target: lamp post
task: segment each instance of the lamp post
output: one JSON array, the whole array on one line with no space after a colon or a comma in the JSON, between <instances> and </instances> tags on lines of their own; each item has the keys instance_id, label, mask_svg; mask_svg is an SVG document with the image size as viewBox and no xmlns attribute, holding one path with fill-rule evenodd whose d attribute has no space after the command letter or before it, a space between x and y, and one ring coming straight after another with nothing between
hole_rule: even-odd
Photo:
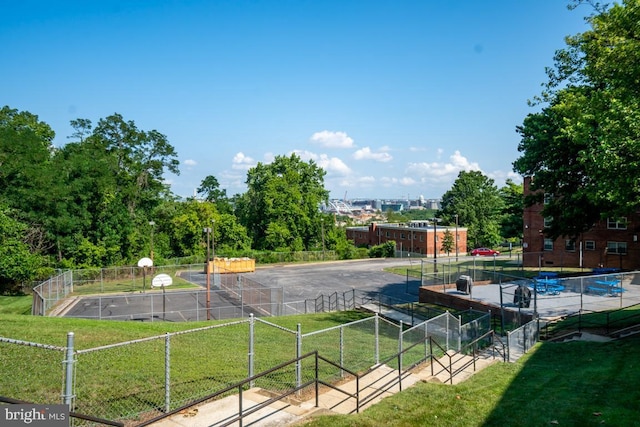
<instances>
[{"instance_id":1,"label":"lamp post","mask_svg":"<svg viewBox=\"0 0 640 427\"><path fill-rule=\"evenodd\" d=\"M214 274L214 280L215 278L215 220L211 220L213 229L212 230L212 256L213 266L212 271Z\"/></svg>"},{"instance_id":2,"label":"lamp post","mask_svg":"<svg viewBox=\"0 0 640 427\"><path fill-rule=\"evenodd\" d=\"M321 218L321 226L322 244L322 252L323 258L322 256L323 262L325 259L325 244L324 225L324 218Z\"/></svg>"},{"instance_id":3,"label":"lamp post","mask_svg":"<svg viewBox=\"0 0 640 427\"><path fill-rule=\"evenodd\" d=\"M211 228L207 227L203 229L203 232L207 233L207 240L206 245L207 249L206 253L207 253L205 265L206 281L206 287L207 291L206 298L206 302L207 320L210 320L210 282L209 261L210 255L209 251L210 245L210 238Z\"/></svg>"},{"instance_id":4,"label":"lamp post","mask_svg":"<svg viewBox=\"0 0 640 427\"><path fill-rule=\"evenodd\" d=\"M431 220L433 221L434 239L434 272L437 272L437 244L437 222L441 220L440 219L435 217Z\"/></svg>"},{"instance_id":5,"label":"lamp post","mask_svg":"<svg viewBox=\"0 0 640 427\"><path fill-rule=\"evenodd\" d=\"M456 259L456 263L458 260L458 253L459 255L458 248L458 214L455 214L455 245Z\"/></svg>"},{"instance_id":6,"label":"lamp post","mask_svg":"<svg viewBox=\"0 0 640 427\"><path fill-rule=\"evenodd\" d=\"M154 256L153 248L153 244L154 230L155 223L153 220L148 223L151 228L150 233L150 259L153 260Z\"/></svg>"}]
</instances>

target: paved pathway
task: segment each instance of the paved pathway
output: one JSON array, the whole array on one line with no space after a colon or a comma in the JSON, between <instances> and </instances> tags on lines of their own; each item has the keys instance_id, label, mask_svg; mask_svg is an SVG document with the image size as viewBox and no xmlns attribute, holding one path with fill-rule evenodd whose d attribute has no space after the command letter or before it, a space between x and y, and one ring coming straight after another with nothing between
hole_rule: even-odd
<instances>
[{"instance_id":1,"label":"paved pathway","mask_svg":"<svg viewBox=\"0 0 640 427\"><path fill-rule=\"evenodd\" d=\"M243 419L243 426L264 427L272 427L290 425L312 415L327 412L331 413L348 414L356 412L356 401L343 393L332 389L328 389L320 393L319 407L315 407L315 399L299 402L279 401L259 410ZM231 396L187 410L153 424L152 427L204 427L224 425L238 415L240 403L244 411L249 411L269 399L269 395L257 387L244 392L241 401L238 395ZM360 380L360 394L364 396L375 394L378 387L386 389L364 405L361 410L379 402L385 397L390 396L400 391L400 385L397 383L387 389L381 385L397 378L397 371L384 365ZM402 376L402 390L422 381L450 384L450 372L435 362L433 376L430 364ZM466 367L453 378L453 384L457 384L499 359L483 356L474 364ZM470 356L456 355L453 365L449 367L450 358L447 354L439 362L455 371L472 360ZM411 320L409 316L393 310L382 308L380 313L389 318L409 324ZM340 384L340 389L352 393L356 392L356 379ZM239 426L238 422L229 425ZM378 309L377 305L373 308Z\"/></svg>"},{"instance_id":2,"label":"paved pathway","mask_svg":"<svg viewBox=\"0 0 640 427\"><path fill-rule=\"evenodd\" d=\"M338 391L330 389L321 393L319 399L319 406L315 408L315 399L297 403L279 401L257 411L243 419L243 426L265 427L290 425L315 414L330 413L347 414L356 413L356 400ZM237 394L187 410L153 424L152 427L204 427L224 425L237 416L241 402L244 411L249 411L269 399L269 395L257 387L243 393L242 402ZM398 372L387 366L382 366L360 380L360 395L365 396L377 393L377 388L389 381ZM449 373L441 367L432 377L430 365L422 369L406 375L402 377L402 390L422 381L444 383L449 384ZM453 379L453 384L457 384L495 361L485 356L476 362L475 371L473 366L467 367ZM398 383L380 393L361 408L363 410L400 391ZM356 390L356 379L340 385L340 389L353 394ZM471 356L464 356L454 363L453 370L471 361ZM449 358L445 356L441 363L447 364ZM239 426L238 421L229 425Z\"/></svg>"}]
</instances>

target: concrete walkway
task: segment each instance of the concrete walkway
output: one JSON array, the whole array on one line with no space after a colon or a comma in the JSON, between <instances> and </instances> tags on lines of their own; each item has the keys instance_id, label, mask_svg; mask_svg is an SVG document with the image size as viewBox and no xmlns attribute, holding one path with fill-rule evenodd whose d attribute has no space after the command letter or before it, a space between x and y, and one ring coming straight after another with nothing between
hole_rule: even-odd
<instances>
[{"instance_id":1,"label":"concrete walkway","mask_svg":"<svg viewBox=\"0 0 640 427\"><path fill-rule=\"evenodd\" d=\"M465 365L470 364L453 377L453 385L457 384L467 379L477 372L498 360L484 355L472 365L472 357L450 352L434 364L433 376L430 364L403 374L401 386L398 382L398 371L383 364L359 381L361 399L368 401L359 410L363 410L389 396L414 385L419 382L431 382L451 384L450 370L456 371ZM293 399L276 402L245 417L242 426L263 427L271 427L291 425L315 414L326 413L348 414L356 412L356 400L344 393L333 389L323 387L319 396L319 406L315 407L315 397L306 401L297 401ZM153 427L209 427L225 425L239 414L240 403L245 413L270 399L269 393L258 388L253 388L243 393L241 400L237 394L187 410L153 424ZM414 320L410 316L386 307L370 304L362 307L389 319L411 325ZM339 384L339 389L354 395L357 389L356 379ZM239 422L234 422L230 426L240 426Z\"/></svg>"},{"instance_id":2,"label":"concrete walkway","mask_svg":"<svg viewBox=\"0 0 640 427\"><path fill-rule=\"evenodd\" d=\"M356 400L344 393L333 389L325 388L319 394L319 406L315 407L315 397L305 401L285 400L276 402L243 418L242 426L271 427L291 425L315 414L331 413L346 414L356 413ZM254 388L242 393L242 402L237 394L187 410L153 424L153 427L204 427L225 425L238 415L241 403L244 413L248 412L270 398L268 393L258 388ZM400 391L397 371L383 364L359 381L361 399L368 400L360 409L361 411ZM432 382L450 384L450 376L448 370L435 363L433 376L429 365L403 375L401 384L403 391L419 382ZM475 368L472 364L453 377L453 384L457 384L494 362L493 358L483 357L476 361ZM468 364L472 360L470 356L455 354L452 369L457 370L460 366ZM356 379L340 384L340 389L348 393L356 394ZM444 356L439 362L448 367L450 360L449 356ZM234 422L230 426L240 426L239 422Z\"/></svg>"}]
</instances>

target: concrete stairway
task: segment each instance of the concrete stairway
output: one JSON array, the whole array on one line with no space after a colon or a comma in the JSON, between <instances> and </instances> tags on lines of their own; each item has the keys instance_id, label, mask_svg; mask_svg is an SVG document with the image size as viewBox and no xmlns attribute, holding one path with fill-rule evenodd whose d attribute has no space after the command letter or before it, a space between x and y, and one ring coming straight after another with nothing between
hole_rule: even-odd
<instances>
[{"instance_id":1,"label":"concrete stairway","mask_svg":"<svg viewBox=\"0 0 640 427\"><path fill-rule=\"evenodd\" d=\"M475 371L471 356L450 352L435 363L433 376L430 365L419 367L410 372L403 373L400 385L398 371L386 365L381 365L359 380L351 379L338 385L343 392L327 387L321 387L318 401L319 405L315 407L315 397L305 401L298 401L294 398L285 399L271 404L244 418L242 426L267 427L293 425L308 417L319 414L350 414L357 413L356 400L345 393L355 394L359 385L361 404L359 410L361 411L400 391L408 388L419 382L434 382L451 385L449 369L451 360L451 367L456 374L453 378L453 384L457 384L467 379L475 373L498 360L483 354L475 363ZM190 409L153 424L154 427L198 427L225 425L237 415L240 405L245 413L273 397L267 392L256 387L242 393L242 399L235 395ZM237 422L229 425L239 426Z\"/></svg>"}]
</instances>

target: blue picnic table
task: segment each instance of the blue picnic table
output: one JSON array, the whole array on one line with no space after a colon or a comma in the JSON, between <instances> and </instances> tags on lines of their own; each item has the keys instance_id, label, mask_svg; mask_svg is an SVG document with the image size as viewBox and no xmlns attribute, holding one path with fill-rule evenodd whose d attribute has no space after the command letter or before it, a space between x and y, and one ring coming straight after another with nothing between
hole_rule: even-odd
<instances>
[{"instance_id":1,"label":"blue picnic table","mask_svg":"<svg viewBox=\"0 0 640 427\"><path fill-rule=\"evenodd\" d=\"M565 289L558 279L544 278L538 278L534 280L533 290L540 294L554 295L558 295L561 291Z\"/></svg>"},{"instance_id":2,"label":"blue picnic table","mask_svg":"<svg viewBox=\"0 0 640 427\"><path fill-rule=\"evenodd\" d=\"M587 291L597 294L602 295L607 295L614 296L625 291L621 286L620 280L596 280L593 285L587 286Z\"/></svg>"}]
</instances>

